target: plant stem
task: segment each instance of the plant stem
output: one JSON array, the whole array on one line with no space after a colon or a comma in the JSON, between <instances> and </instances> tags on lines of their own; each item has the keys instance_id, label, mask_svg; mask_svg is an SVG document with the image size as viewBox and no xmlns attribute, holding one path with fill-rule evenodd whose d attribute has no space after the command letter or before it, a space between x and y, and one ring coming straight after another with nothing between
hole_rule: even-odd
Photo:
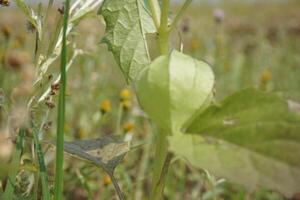
<instances>
[{"instance_id":1,"label":"plant stem","mask_svg":"<svg viewBox=\"0 0 300 200\"><path fill-rule=\"evenodd\" d=\"M164 168L167 158L168 143L167 138L167 134L162 132L159 132L156 137L155 146L155 147L154 168L152 181L151 200L160 200L163 192L165 179L165 174L163 174L163 172L167 173L167 172Z\"/></svg>"},{"instance_id":2,"label":"plant stem","mask_svg":"<svg viewBox=\"0 0 300 200\"><path fill-rule=\"evenodd\" d=\"M169 162L167 158L168 150L168 143L167 136L168 136L166 132L158 132L156 136L155 147L154 168L152 182L152 187L150 199L153 200L161 200L163 192L166 174L168 169ZM160 26L158 32L158 36L157 41L161 56L162 55L167 55L169 51L169 42L168 44L169 36L168 17L170 2L170 0L162 0L162 10L160 22ZM164 166L167 164L167 167Z\"/></svg>"},{"instance_id":3,"label":"plant stem","mask_svg":"<svg viewBox=\"0 0 300 200\"><path fill-rule=\"evenodd\" d=\"M142 155L143 155L140 166L139 171L137 176L139 180L137 180L136 187L135 195L133 199L143 199L143 187L144 179L146 175L146 171L149 164L149 160L152 149L152 143L154 143L153 138L153 134L148 134L147 137L146 141L151 141L151 143L151 144L146 144L143 149L143 151Z\"/></svg>"},{"instance_id":4,"label":"plant stem","mask_svg":"<svg viewBox=\"0 0 300 200\"><path fill-rule=\"evenodd\" d=\"M157 0L149 0L149 5L153 21L156 28L158 30L160 25L159 24L160 11L159 4Z\"/></svg>"},{"instance_id":5,"label":"plant stem","mask_svg":"<svg viewBox=\"0 0 300 200\"><path fill-rule=\"evenodd\" d=\"M66 76L67 54L67 40L66 36L68 24L70 2L69 0L65 0L64 22L63 23L63 36L61 56L61 77L60 81L59 100L58 111L57 126L57 130L56 153L56 160L55 193L54 199L57 200L61 200L62 198L63 186L63 170L64 148L64 134L65 112L65 96L66 80Z\"/></svg>"},{"instance_id":6,"label":"plant stem","mask_svg":"<svg viewBox=\"0 0 300 200\"><path fill-rule=\"evenodd\" d=\"M42 192L43 196L42 199L45 200L50 200L50 193L49 189L47 172L45 163L44 159L44 155L42 151L42 149L38 136L38 132L36 128L33 123L32 121L31 123L32 129L32 133L34 140L35 145L37 153L38 160L39 166L39 170L42 186Z\"/></svg>"},{"instance_id":7,"label":"plant stem","mask_svg":"<svg viewBox=\"0 0 300 200\"><path fill-rule=\"evenodd\" d=\"M116 128L116 135L120 135L122 133L121 128L123 113L123 107L120 102L119 106L117 119Z\"/></svg>"},{"instance_id":8,"label":"plant stem","mask_svg":"<svg viewBox=\"0 0 300 200\"><path fill-rule=\"evenodd\" d=\"M169 43L168 45L169 33L168 21L169 5L170 4L169 0L163 0L162 3L162 12L160 22L160 26L158 32L158 38L157 40L161 56L162 55L167 55L169 51Z\"/></svg>"},{"instance_id":9,"label":"plant stem","mask_svg":"<svg viewBox=\"0 0 300 200\"><path fill-rule=\"evenodd\" d=\"M191 0L186 0L182 7L180 9L173 21L170 28L170 31L174 30L174 29L177 25L179 21L182 17L185 11L191 3L193 1Z\"/></svg>"},{"instance_id":10,"label":"plant stem","mask_svg":"<svg viewBox=\"0 0 300 200\"><path fill-rule=\"evenodd\" d=\"M119 200L125 200L125 198L119 186L117 181L114 176L113 173L109 172L107 172L114 186L116 192L119 198Z\"/></svg>"}]
</instances>

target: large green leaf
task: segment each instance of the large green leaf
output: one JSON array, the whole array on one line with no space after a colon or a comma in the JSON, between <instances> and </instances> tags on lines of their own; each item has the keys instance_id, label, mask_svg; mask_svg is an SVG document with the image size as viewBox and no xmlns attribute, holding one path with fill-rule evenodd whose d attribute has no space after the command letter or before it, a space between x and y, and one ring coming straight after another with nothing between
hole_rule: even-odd
<instances>
[{"instance_id":1,"label":"large green leaf","mask_svg":"<svg viewBox=\"0 0 300 200\"><path fill-rule=\"evenodd\" d=\"M209 103L212 97L212 92L214 84L214 75L209 65L175 50L169 55L159 57L146 68L142 71L138 78L136 86L138 99L142 107L153 121L162 129L163 129L169 133L174 133L182 128L184 124L203 108L205 104Z\"/></svg>"},{"instance_id":2,"label":"large green leaf","mask_svg":"<svg viewBox=\"0 0 300 200\"><path fill-rule=\"evenodd\" d=\"M188 133L195 133L227 141L244 147L254 151L288 163L296 167L300 167L300 116L296 115L288 106L288 102L274 94L268 94L251 89L247 89L233 95L225 100L219 105L213 105L207 109L196 118L187 130Z\"/></svg>"},{"instance_id":3,"label":"large green leaf","mask_svg":"<svg viewBox=\"0 0 300 200\"><path fill-rule=\"evenodd\" d=\"M247 89L230 96L218 105L212 105L196 117L188 128L186 132L191 133L200 138L195 140L204 140L214 143L210 145L203 143L196 142L193 148L197 156L203 158L197 158L186 152L176 152L187 157L193 163L200 167L204 167L220 176L223 176L235 182L240 183L250 188L260 185L277 190L287 195L291 195L293 192L300 191L300 118L288 104L285 100L274 94L269 94L251 89ZM218 156L217 162L213 162L211 157ZM185 142L185 145L192 144L191 142ZM179 148L174 146L179 145L173 143L173 148ZM193 137L185 135L183 137Z\"/></svg>"},{"instance_id":4,"label":"large green leaf","mask_svg":"<svg viewBox=\"0 0 300 200\"><path fill-rule=\"evenodd\" d=\"M124 75L128 82L135 80L136 76L142 68L151 62L145 37L147 33L153 33L156 31L150 15L146 8L143 0L105 0L100 8L99 13L103 16L106 23L106 35L102 41L106 43L112 52Z\"/></svg>"},{"instance_id":5,"label":"large green leaf","mask_svg":"<svg viewBox=\"0 0 300 200\"><path fill-rule=\"evenodd\" d=\"M214 175L220 178L225 178L229 181L243 185L250 193L262 186L280 192L289 197L300 191L300 169L292 166L288 164L269 157L227 142L208 139L198 135L182 134L177 134L170 137L169 140L170 150L178 156L184 158L192 165L199 168L207 170Z\"/></svg>"}]
</instances>

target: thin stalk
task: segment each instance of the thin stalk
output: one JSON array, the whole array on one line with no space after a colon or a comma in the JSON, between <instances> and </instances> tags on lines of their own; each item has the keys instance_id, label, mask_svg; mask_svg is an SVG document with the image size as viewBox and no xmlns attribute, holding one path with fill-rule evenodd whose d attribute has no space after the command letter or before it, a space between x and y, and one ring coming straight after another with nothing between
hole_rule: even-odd
<instances>
[{"instance_id":1,"label":"thin stalk","mask_svg":"<svg viewBox=\"0 0 300 200\"><path fill-rule=\"evenodd\" d=\"M118 196L119 200L125 200L124 194L122 192L119 186L117 181L114 176L113 173L107 172L114 186L116 192Z\"/></svg>"},{"instance_id":2,"label":"thin stalk","mask_svg":"<svg viewBox=\"0 0 300 200\"><path fill-rule=\"evenodd\" d=\"M11 163L13 167L13 169L9 175L6 187L3 195L1 199L13 199L14 187L15 187L16 175L17 175L20 163L21 156L23 147L23 141L25 133L25 129L21 129L18 134L17 136L16 145L16 149Z\"/></svg>"},{"instance_id":3,"label":"thin stalk","mask_svg":"<svg viewBox=\"0 0 300 200\"><path fill-rule=\"evenodd\" d=\"M170 31L173 31L176 27L179 21L182 17L184 13L190 4L191 4L192 0L186 0L185 2L180 9L173 21L170 28Z\"/></svg>"},{"instance_id":4,"label":"thin stalk","mask_svg":"<svg viewBox=\"0 0 300 200\"><path fill-rule=\"evenodd\" d=\"M37 45L36 48L35 53L36 58L35 60L37 65L38 60L38 56L42 53L41 51L45 49L47 42L49 42L48 38L46 38L46 31L43 31L42 33L41 42L40 40L40 45ZM49 0L48 3L47 7L43 21L43 25L42 30L47 30L48 26L48 20L49 12L50 12L54 2L54 0ZM39 15L41 15L40 12L42 11L41 4L38 6L40 6L39 11ZM36 44L38 44L39 40L37 35L37 39Z\"/></svg>"},{"instance_id":5,"label":"thin stalk","mask_svg":"<svg viewBox=\"0 0 300 200\"><path fill-rule=\"evenodd\" d=\"M48 183L48 179L46 167L45 163L44 156L40 142L38 136L38 132L32 121L31 127L32 125L32 133L34 140L35 145L37 153L39 168L39 175L41 180L42 186L42 195L43 193L42 199L45 200L50 200L50 192Z\"/></svg>"},{"instance_id":6,"label":"thin stalk","mask_svg":"<svg viewBox=\"0 0 300 200\"><path fill-rule=\"evenodd\" d=\"M162 132L161 132L157 134L155 144L155 150L153 176L152 181L151 200L159 200L161 199L164 187L164 181L165 183L164 177L165 177L162 173L168 171L163 170L167 156L168 144L167 138L167 134Z\"/></svg>"},{"instance_id":7,"label":"thin stalk","mask_svg":"<svg viewBox=\"0 0 300 200\"><path fill-rule=\"evenodd\" d=\"M165 180L165 176L167 172L168 168L164 167L166 164L169 165L169 162L167 158L168 150L167 132L159 132L156 136L155 147L154 168L152 182L152 188L150 198L152 200L161 200L163 192ZM162 0L162 10L160 22L160 26L158 32L158 36L157 40L161 56L162 55L167 55L169 51L169 42L168 44L169 37L168 16L169 12L170 0Z\"/></svg>"},{"instance_id":8,"label":"thin stalk","mask_svg":"<svg viewBox=\"0 0 300 200\"><path fill-rule=\"evenodd\" d=\"M141 180L137 180L137 184L135 194L135 198L132 199L143 199L143 186L144 180L148 165L149 165L149 161L150 155L152 148L151 149L152 145L151 144L147 144L144 146L143 153L143 157L140 166L139 171L137 177ZM153 138L153 134L148 134L146 142L147 141L153 141L150 143L153 143L154 142L152 138Z\"/></svg>"},{"instance_id":9,"label":"thin stalk","mask_svg":"<svg viewBox=\"0 0 300 200\"><path fill-rule=\"evenodd\" d=\"M157 0L149 0L149 4L150 10L154 24L157 30L158 30L160 25L159 23L160 11L159 4Z\"/></svg>"},{"instance_id":10,"label":"thin stalk","mask_svg":"<svg viewBox=\"0 0 300 200\"><path fill-rule=\"evenodd\" d=\"M120 103L118 111L117 121L116 128L116 134L119 135L121 134L121 126L123 114L123 106L120 104L122 103Z\"/></svg>"},{"instance_id":11,"label":"thin stalk","mask_svg":"<svg viewBox=\"0 0 300 200\"><path fill-rule=\"evenodd\" d=\"M158 38L157 40L161 56L162 55L167 55L169 51L169 45L168 41L169 37L168 17L169 11L169 4L170 4L169 0L163 0L162 3L162 10L160 22L160 26L158 32Z\"/></svg>"},{"instance_id":12,"label":"thin stalk","mask_svg":"<svg viewBox=\"0 0 300 200\"><path fill-rule=\"evenodd\" d=\"M66 76L67 54L67 40L66 36L68 24L69 10L70 4L70 0L65 0L65 9L64 13L63 32L62 47L61 56L61 77L60 81L59 100L58 108L57 129L56 154L55 188L55 194L54 199L57 200L61 200L62 198L63 186L63 171L64 149L64 135L65 113L65 96L66 80Z\"/></svg>"},{"instance_id":13,"label":"thin stalk","mask_svg":"<svg viewBox=\"0 0 300 200\"><path fill-rule=\"evenodd\" d=\"M6 56L10 40L10 37L5 37L3 44L3 51L2 51L3 53L1 62L3 70L5 67L6 63ZM4 70L2 72L1 70L0 77L0 87L4 88L4 82L5 74Z\"/></svg>"},{"instance_id":14,"label":"thin stalk","mask_svg":"<svg viewBox=\"0 0 300 200\"><path fill-rule=\"evenodd\" d=\"M38 200L38 195L39 183L40 173L38 170L35 174L34 172L34 179L33 194L33 200ZM35 164L37 164L36 161Z\"/></svg>"}]
</instances>

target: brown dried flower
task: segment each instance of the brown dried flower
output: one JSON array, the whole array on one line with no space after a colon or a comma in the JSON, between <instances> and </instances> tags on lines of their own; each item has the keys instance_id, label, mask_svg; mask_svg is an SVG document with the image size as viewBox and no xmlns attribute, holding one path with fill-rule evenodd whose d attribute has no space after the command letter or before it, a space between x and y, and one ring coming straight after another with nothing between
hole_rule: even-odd
<instances>
[{"instance_id":1,"label":"brown dried flower","mask_svg":"<svg viewBox=\"0 0 300 200\"><path fill-rule=\"evenodd\" d=\"M0 5L3 6L8 7L10 4L9 0L0 0Z\"/></svg>"}]
</instances>

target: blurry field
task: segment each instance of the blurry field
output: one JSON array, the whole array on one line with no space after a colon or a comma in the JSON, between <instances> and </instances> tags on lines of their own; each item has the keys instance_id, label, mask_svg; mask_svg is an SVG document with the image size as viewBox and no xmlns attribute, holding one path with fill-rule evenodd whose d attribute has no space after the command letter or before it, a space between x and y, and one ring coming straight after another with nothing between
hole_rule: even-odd
<instances>
[{"instance_id":1,"label":"blurry field","mask_svg":"<svg viewBox=\"0 0 300 200\"><path fill-rule=\"evenodd\" d=\"M295 100L300 100L300 1L294 1L289 3L267 4L262 3L250 4L221 4L217 6L197 5L192 6L179 27L179 33L172 36L172 44L174 48L180 48L180 38L182 41L184 51L211 64L216 75L216 95L219 100L225 96L243 88L252 86L267 91L274 91ZM84 53L76 58L68 73L67 100L67 109L65 129L65 140L93 138L113 134L119 125L122 133L133 140L134 144L142 144L128 154L123 164L117 168L116 177L120 180L120 184L128 199L145 198L140 196L142 191L146 195L149 191L149 175L152 161L147 158L152 155L151 144L150 124L139 107L132 89L127 86L111 54L100 41L104 34L104 26L101 22L101 18L92 13L76 27L76 33L69 37ZM0 8L0 106L0 163L9 161L13 145L7 139L14 130L26 117L25 108L30 96L34 92L32 88L35 72L34 65L35 33L30 32L30 28L19 11L12 9ZM166 199L175 200L218 199L284 199L278 194L262 189L252 194L248 194L243 188L227 183L218 183L203 172L186 165L182 162L176 161L172 166L169 174L165 192ZM64 187L66 199L114 199L113 187L108 177L101 171L81 161L66 157L65 168L65 180ZM44 101L35 109L33 114L42 125L46 141L54 138L55 130L56 109L50 108L57 105L54 97L53 106ZM30 152L29 144L22 159L24 168L18 176L18 199L33 199L32 192L35 188L31 188L26 196L26 191L31 185L29 177L31 172L37 169ZM48 166L50 183L53 183L53 152L50 148L45 155ZM55 17L59 13L54 9L51 15L48 30L51 35L55 28ZM55 62L45 76L56 76L59 70L59 62ZM225 16L214 16L222 11ZM4 175L5 170L1 170L0 178ZM70 47L69 52L71 56L74 50ZM151 49L157 48L152 44ZM152 57L156 56L153 52Z\"/></svg>"}]
</instances>

